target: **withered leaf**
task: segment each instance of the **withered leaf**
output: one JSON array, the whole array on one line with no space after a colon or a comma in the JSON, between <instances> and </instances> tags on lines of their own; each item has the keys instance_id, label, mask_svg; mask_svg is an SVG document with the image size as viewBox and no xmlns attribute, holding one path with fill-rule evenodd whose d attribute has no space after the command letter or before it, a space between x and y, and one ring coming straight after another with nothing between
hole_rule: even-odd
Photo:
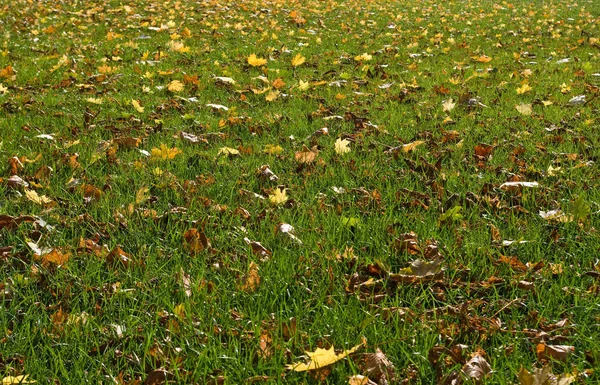
<instances>
[{"instance_id":1,"label":"withered leaf","mask_svg":"<svg viewBox=\"0 0 600 385\"><path fill-rule=\"evenodd\" d=\"M249 266L247 274L241 278L239 286L240 289L246 292L253 292L257 290L261 280L259 273L259 269L257 264L253 260Z\"/></svg>"},{"instance_id":2,"label":"withered leaf","mask_svg":"<svg viewBox=\"0 0 600 385\"><path fill-rule=\"evenodd\" d=\"M466 376L473 379L478 382L481 382L487 375L491 373L492 369L488 362L480 355L475 355L463 366L462 371Z\"/></svg>"},{"instance_id":3,"label":"withered leaf","mask_svg":"<svg viewBox=\"0 0 600 385\"><path fill-rule=\"evenodd\" d=\"M378 383L382 383L393 382L395 379L395 368L391 361L387 357L382 351L378 348L375 353L368 353L364 355L366 373Z\"/></svg>"},{"instance_id":4,"label":"withered leaf","mask_svg":"<svg viewBox=\"0 0 600 385\"><path fill-rule=\"evenodd\" d=\"M205 233L201 230L195 228L191 228L184 233L184 239L186 243L187 248L193 253L197 253L202 251L211 247L210 242Z\"/></svg>"},{"instance_id":5,"label":"withered leaf","mask_svg":"<svg viewBox=\"0 0 600 385\"><path fill-rule=\"evenodd\" d=\"M572 353L576 350L574 346L562 345L548 345L541 343L536 346L536 355L539 360L546 360L553 359L564 362L566 361L570 353Z\"/></svg>"},{"instance_id":6,"label":"withered leaf","mask_svg":"<svg viewBox=\"0 0 600 385\"><path fill-rule=\"evenodd\" d=\"M298 163L303 164L307 164L311 163L315 160L319 152L316 145L309 149L305 146L304 145L302 151L299 151L295 153L295 159Z\"/></svg>"}]
</instances>

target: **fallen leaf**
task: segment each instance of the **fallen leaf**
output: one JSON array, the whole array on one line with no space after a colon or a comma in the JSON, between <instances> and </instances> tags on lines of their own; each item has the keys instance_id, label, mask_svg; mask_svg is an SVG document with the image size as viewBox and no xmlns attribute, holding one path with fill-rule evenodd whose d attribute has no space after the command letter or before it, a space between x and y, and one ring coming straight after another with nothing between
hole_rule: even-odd
<instances>
[{"instance_id":1,"label":"fallen leaf","mask_svg":"<svg viewBox=\"0 0 600 385\"><path fill-rule=\"evenodd\" d=\"M253 260L248 268L248 272L240 281L240 286L239 284L240 289L246 292L252 292L256 291L261 281L259 273L258 274L259 269L257 264Z\"/></svg>"},{"instance_id":2,"label":"fallen leaf","mask_svg":"<svg viewBox=\"0 0 600 385\"><path fill-rule=\"evenodd\" d=\"M278 187L273 190L273 193L269 195L269 202L274 205L279 205L283 204L289 199L286 192L286 190L287 189Z\"/></svg>"},{"instance_id":3,"label":"fallen leaf","mask_svg":"<svg viewBox=\"0 0 600 385\"><path fill-rule=\"evenodd\" d=\"M25 189L24 191L27 198L29 200L39 205L49 204L53 200L44 195L38 195L38 193L34 190Z\"/></svg>"},{"instance_id":4,"label":"fallen leaf","mask_svg":"<svg viewBox=\"0 0 600 385\"><path fill-rule=\"evenodd\" d=\"M557 376L552 373L550 366L546 366L542 368L534 368L531 373L522 366L518 375L520 385L568 385L575 381L575 377L570 375L561 375Z\"/></svg>"},{"instance_id":5,"label":"fallen leaf","mask_svg":"<svg viewBox=\"0 0 600 385\"><path fill-rule=\"evenodd\" d=\"M305 63L305 56L304 58L301 54L297 54L292 60L291 63L294 68L295 68Z\"/></svg>"},{"instance_id":6,"label":"fallen leaf","mask_svg":"<svg viewBox=\"0 0 600 385\"><path fill-rule=\"evenodd\" d=\"M167 85L167 89L171 92L175 93L183 91L185 87L184 85L181 81L177 80L173 80Z\"/></svg>"},{"instance_id":7,"label":"fallen leaf","mask_svg":"<svg viewBox=\"0 0 600 385\"><path fill-rule=\"evenodd\" d=\"M187 248L193 253L197 253L202 251L211 247L210 242L204 231L201 231L195 228L191 228L184 233L184 239L186 243Z\"/></svg>"},{"instance_id":8,"label":"fallen leaf","mask_svg":"<svg viewBox=\"0 0 600 385\"><path fill-rule=\"evenodd\" d=\"M164 384L173 379L174 376L170 373L163 369L158 369L150 372L147 376L142 385L160 385Z\"/></svg>"},{"instance_id":9,"label":"fallen leaf","mask_svg":"<svg viewBox=\"0 0 600 385\"><path fill-rule=\"evenodd\" d=\"M448 112L455 108L456 104L455 101L454 103L451 97L450 99L446 100L442 103L443 110L444 112Z\"/></svg>"},{"instance_id":10,"label":"fallen leaf","mask_svg":"<svg viewBox=\"0 0 600 385\"><path fill-rule=\"evenodd\" d=\"M519 86L516 90L516 93L520 95L523 94L527 93L533 90L533 89L528 83L524 83L520 88Z\"/></svg>"},{"instance_id":11,"label":"fallen leaf","mask_svg":"<svg viewBox=\"0 0 600 385\"><path fill-rule=\"evenodd\" d=\"M532 114L532 104L520 104L515 106L516 110L520 113L524 115L528 116Z\"/></svg>"},{"instance_id":12,"label":"fallen leaf","mask_svg":"<svg viewBox=\"0 0 600 385\"><path fill-rule=\"evenodd\" d=\"M305 146L304 146L302 151L299 151L295 153L295 159L298 163L303 164L308 164L313 162L318 154L318 150L316 145L310 149L309 149Z\"/></svg>"},{"instance_id":13,"label":"fallen leaf","mask_svg":"<svg viewBox=\"0 0 600 385\"><path fill-rule=\"evenodd\" d=\"M299 238L295 236L294 232L295 232L294 228L290 225L286 223L279 223L275 228L275 234L283 234L287 236L288 238L297 243L300 245L304 244L303 243Z\"/></svg>"},{"instance_id":14,"label":"fallen leaf","mask_svg":"<svg viewBox=\"0 0 600 385\"><path fill-rule=\"evenodd\" d=\"M544 360L553 359L564 362L567 360L569 354L575 352L575 346L559 345L548 345L541 343L536 346L536 355L539 360Z\"/></svg>"},{"instance_id":15,"label":"fallen leaf","mask_svg":"<svg viewBox=\"0 0 600 385\"><path fill-rule=\"evenodd\" d=\"M287 369L299 372L304 371L316 370L331 365L336 362L343 359L354 352L363 345L360 344L348 350L344 350L341 354L336 354L333 346L329 349L318 348L313 352L306 352L310 359L310 363L299 363L286 365Z\"/></svg>"},{"instance_id":16,"label":"fallen leaf","mask_svg":"<svg viewBox=\"0 0 600 385\"><path fill-rule=\"evenodd\" d=\"M368 377L360 375L354 375L350 377L349 376L348 385L377 385L377 383L370 380Z\"/></svg>"},{"instance_id":17,"label":"fallen leaf","mask_svg":"<svg viewBox=\"0 0 600 385\"><path fill-rule=\"evenodd\" d=\"M251 54L247 59L247 63L252 66L256 67L257 66L261 66L267 63L267 60L263 58L258 58L255 54Z\"/></svg>"},{"instance_id":18,"label":"fallen leaf","mask_svg":"<svg viewBox=\"0 0 600 385\"><path fill-rule=\"evenodd\" d=\"M283 148L279 145L266 144L263 151L265 154L274 155L279 155L283 152Z\"/></svg>"},{"instance_id":19,"label":"fallen leaf","mask_svg":"<svg viewBox=\"0 0 600 385\"><path fill-rule=\"evenodd\" d=\"M350 152L351 150L349 147L350 141L346 139L344 139L338 138L335 143L334 145L335 149L335 152L340 155Z\"/></svg>"},{"instance_id":20,"label":"fallen leaf","mask_svg":"<svg viewBox=\"0 0 600 385\"><path fill-rule=\"evenodd\" d=\"M28 379L29 375L21 375L17 376L9 376L5 377L1 380L1 384L3 385L22 384L32 383L36 383L37 381Z\"/></svg>"},{"instance_id":21,"label":"fallen leaf","mask_svg":"<svg viewBox=\"0 0 600 385\"><path fill-rule=\"evenodd\" d=\"M419 146L425 143L426 142L422 140L418 140L407 144L402 145L402 148L403 152L407 153L412 151L416 149Z\"/></svg>"},{"instance_id":22,"label":"fallen leaf","mask_svg":"<svg viewBox=\"0 0 600 385\"><path fill-rule=\"evenodd\" d=\"M140 102L134 99L131 100L132 105L137 112L142 113L144 112L144 107L141 106Z\"/></svg>"},{"instance_id":23,"label":"fallen leaf","mask_svg":"<svg viewBox=\"0 0 600 385\"><path fill-rule=\"evenodd\" d=\"M252 241L248 238L244 238L244 240L249 246L250 244L253 253L263 258L267 258L271 256L271 252L263 246L260 242L254 241Z\"/></svg>"},{"instance_id":24,"label":"fallen leaf","mask_svg":"<svg viewBox=\"0 0 600 385\"><path fill-rule=\"evenodd\" d=\"M477 382L481 382L484 378L492 372L491 366L489 364L482 355L474 355L462 368L462 373L469 378L473 379Z\"/></svg>"},{"instance_id":25,"label":"fallen leaf","mask_svg":"<svg viewBox=\"0 0 600 385\"><path fill-rule=\"evenodd\" d=\"M395 367L383 352L378 348L375 353L368 353L364 355L365 369L368 376L374 379L378 384L389 383L393 383L395 380Z\"/></svg>"},{"instance_id":26,"label":"fallen leaf","mask_svg":"<svg viewBox=\"0 0 600 385\"><path fill-rule=\"evenodd\" d=\"M500 185L500 188L503 189L508 190L512 188L518 187L522 187L533 188L539 187L539 183L537 182L516 181L514 182L506 182Z\"/></svg>"},{"instance_id":27,"label":"fallen leaf","mask_svg":"<svg viewBox=\"0 0 600 385\"><path fill-rule=\"evenodd\" d=\"M480 56L476 56L472 57L472 59L478 62L483 63L487 63L491 61L492 59L492 58L486 55L482 55Z\"/></svg>"},{"instance_id":28,"label":"fallen leaf","mask_svg":"<svg viewBox=\"0 0 600 385\"><path fill-rule=\"evenodd\" d=\"M159 148L151 148L151 160L169 160L174 159L178 155L182 153L182 151L175 147L169 149L165 144L161 144Z\"/></svg>"}]
</instances>

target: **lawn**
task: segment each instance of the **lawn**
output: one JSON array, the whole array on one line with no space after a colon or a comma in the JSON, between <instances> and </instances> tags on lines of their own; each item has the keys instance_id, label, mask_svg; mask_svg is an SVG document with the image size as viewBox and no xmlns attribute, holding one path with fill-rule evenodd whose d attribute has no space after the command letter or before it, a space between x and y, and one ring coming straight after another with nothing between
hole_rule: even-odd
<instances>
[{"instance_id":1,"label":"lawn","mask_svg":"<svg viewBox=\"0 0 600 385\"><path fill-rule=\"evenodd\" d=\"M14 1L0 7L0 356L2 384L267 384L559 384L599 382L600 357L600 177L600 9L596 1L284 1Z\"/></svg>"}]
</instances>

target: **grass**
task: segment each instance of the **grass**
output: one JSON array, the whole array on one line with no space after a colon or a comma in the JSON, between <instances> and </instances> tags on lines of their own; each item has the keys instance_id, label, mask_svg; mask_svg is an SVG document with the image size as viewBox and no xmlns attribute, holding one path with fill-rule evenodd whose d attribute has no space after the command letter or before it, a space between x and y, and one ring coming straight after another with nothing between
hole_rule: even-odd
<instances>
[{"instance_id":1,"label":"grass","mask_svg":"<svg viewBox=\"0 0 600 385\"><path fill-rule=\"evenodd\" d=\"M598 220L600 189L598 182L600 35L594 1L568 2L315 2L134 2L14 2L0 10L3 44L0 59L0 219L0 286L3 290L0 315L0 376L28 375L40 383L151 383L157 369L165 369L176 383L347 383L349 376L368 373L365 358L379 348L395 366L396 382L434 384L454 377L471 382L460 370L472 356L483 356L493 370L484 381L491 384L517 383L519 370L547 366L556 374L573 375L577 382L597 381L598 349ZM364 342L359 352L324 371L308 374L285 369L316 348L347 349ZM292 225L301 244L275 230L282 222ZM409 269L413 260L441 263L427 272ZM557 345L574 347L568 355L539 352ZM277 187L286 188L287 202L269 202ZM348 139L350 152L336 153L336 140ZM538 182L538 187L505 187L508 182ZM264 164L279 178L274 181L259 175ZM255 67L247 62L251 53L268 61ZM167 89L175 79L185 86L180 92ZM247 242L259 242L268 252L256 252ZM307 61L294 67L291 60L299 54ZM533 112L525 115L514 108L523 104ZM539 211L562 210L547 219ZM198 144L187 139L185 134L198 136ZM584 105L572 100L585 94ZM327 126L327 135L312 134ZM456 105L444 111L443 101Z\"/></svg>"}]
</instances>

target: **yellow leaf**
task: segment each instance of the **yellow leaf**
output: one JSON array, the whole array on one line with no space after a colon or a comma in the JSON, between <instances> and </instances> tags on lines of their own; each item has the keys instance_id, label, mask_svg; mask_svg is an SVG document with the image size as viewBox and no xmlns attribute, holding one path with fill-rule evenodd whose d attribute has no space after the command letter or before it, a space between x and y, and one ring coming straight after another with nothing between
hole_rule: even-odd
<instances>
[{"instance_id":1,"label":"yellow leaf","mask_svg":"<svg viewBox=\"0 0 600 385\"><path fill-rule=\"evenodd\" d=\"M136 193L135 202L136 204L140 204L146 201L149 197L147 194L149 190L149 188L144 186L145 187L141 187Z\"/></svg>"},{"instance_id":2,"label":"yellow leaf","mask_svg":"<svg viewBox=\"0 0 600 385\"><path fill-rule=\"evenodd\" d=\"M534 89L526 83L520 87L516 89L517 94L522 94L530 92L530 91Z\"/></svg>"},{"instance_id":3,"label":"yellow leaf","mask_svg":"<svg viewBox=\"0 0 600 385\"><path fill-rule=\"evenodd\" d=\"M151 159L156 160L168 160L172 159L176 156L182 152L182 151L175 147L173 148L168 148L165 144L161 144L159 148L152 148L151 153Z\"/></svg>"},{"instance_id":4,"label":"yellow leaf","mask_svg":"<svg viewBox=\"0 0 600 385\"><path fill-rule=\"evenodd\" d=\"M88 103L95 104L99 105L103 103L103 99L101 98L87 98L86 100Z\"/></svg>"},{"instance_id":5,"label":"yellow leaf","mask_svg":"<svg viewBox=\"0 0 600 385\"><path fill-rule=\"evenodd\" d=\"M29 375L20 375L18 376L8 376L3 378L1 382L2 385L18 384L35 383L38 381L28 379Z\"/></svg>"},{"instance_id":6,"label":"yellow leaf","mask_svg":"<svg viewBox=\"0 0 600 385\"><path fill-rule=\"evenodd\" d=\"M7 93L8 92L8 88L1 83L0 84L0 93L3 94Z\"/></svg>"},{"instance_id":7,"label":"yellow leaf","mask_svg":"<svg viewBox=\"0 0 600 385\"><path fill-rule=\"evenodd\" d=\"M173 80L168 84L167 89L172 92L181 92L184 88L184 84L178 80Z\"/></svg>"},{"instance_id":8,"label":"yellow leaf","mask_svg":"<svg viewBox=\"0 0 600 385\"><path fill-rule=\"evenodd\" d=\"M144 111L144 107L142 107L138 100L132 99L132 101L131 102L135 110L139 112L139 113L143 113Z\"/></svg>"},{"instance_id":9,"label":"yellow leaf","mask_svg":"<svg viewBox=\"0 0 600 385\"><path fill-rule=\"evenodd\" d=\"M240 152L237 150L233 148L227 147L221 147L218 152L217 155L235 156L240 155Z\"/></svg>"},{"instance_id":10,"label":"yellow leaf","mask_svg":"<svg viewBox=\"0 0 600 385\"><path fill-rule=\"evenodd\" d=\"M281 146L277 145L267 144L264 149L263 152L270 155L278 155L282 153L283 152L283 148Z\"/></svg>"},{"instance_id":11,"label":"yellow leaf","mask_svg":"<svg viewBox=\"0 0 600 385\"><path fill-rule=\"evenodd\" d=\"M299 66L305 63L305 56L304 58L301 54L297 54L292 60L291 63L294 68Z\"/></svg>"},{"instance_id":12,"label":"yellow leaf","mask_svg":"<svg viewBox=\"0 0 600 385\"><path fill-rule=\"evenodd\" d=\"M349 147L350 142L346 139L344 139L338 138L335 143L335 152L338 154L344 154L350 152L351 150Z\"/></svg>"},{"instance_id":13,"label":"yellow leaf","mask_svg":"<svg viewBox=\"0 0 600 385\"><path fill-rule=\"evenodd\" d=\"M553 102L548 100L544 100L543 102L542 100L542 103L544 106L545 107L549 106L553 104Z\"/></svg>"},{"instance_id":14,"label":"yellow leaf","mask_svg":"<svg viewBox=\"0 0 600 385\"><path fill-rule=\"evenodd\" d=\"M318 348L313 352L305 352L310 357L310 361L308 364L304 363L290 364L285 367L289 370L293 370L298 372L319 369L331 365L353 353L363 345L357 345L351 349L345 350L340 354L336 354L333 345L329 350Z\"/></svg>"},{"instance_id":15,"label":"yellow leaf","mask_svg":"<svg viewBox=\"0 0 600 385\"><path fill-rule=\"evenodd\" d=\"M247 59L248 64L255 67L257 66L261 66L267 63L267 60L263 58L258 58L255 54L251 54Z\"/></svg>"},{"instance_id":16,"label":"yellow leaf","mask_svg":"<svg viewBox=\"0 0 600 385\"><path fill-rule=\"evenodd\" d=\"M189 52L190 51L190 47L186 47L185 48L184 43L172 40L167 43L169 50L181 53Z\"/></svg>"},{"instance_id":17,"label":"yellow leaf","mask_svg":"<svg viewBox=\"0 0 600 385\"><path fill-rule=\"evenodd\" d=\"M277 99L280 94L281 93L277 90L272 90L265 96L265 100L269 102L271 102Z\"/></svg>"},{"instance_id":18,"label":"yellow leaf","mask_svg":"<svg viewBox=\"0 0 600 385\"><path fill-rule=\"evenodd\" d=\"M300 80L298 85L298 89L302 91L304 91L308 90L310 85L309 82L305 82L301 80Z\"/></svg>"},{"instance_id":19,"label":"yellow leaf","mask_svg":"<svg viewBox=\"0 0 600 385\"><path fill-rule=\"evenodd\" d=\"M286 202L288 199L287 193L285 188L275 188L273 192L273 194L269 195L269 202L274 205L280 205Z\"/></svg>"},{"instance_id":20,"label":"yellow leaf","mask_svg":"<svg viewBox=\"0 0 600 385\"><path fill-rule=\"evenodd\" d=\"M45 195L39 196L37 192L34 190L25 189L24 191L27 198L29 200L35 203L40 205L47 204L52 202L52 200L46 196Z\"/></svg>"},{"instance_id":21,"label":"yellow leaf","mask_svg":"<svg viewBox=\"0 0 600 385\"><path fill-rule=\"evenodd\" d=\"M521 104L514 107L518 110L517 111L524 115L528 116L532 114L532 105L530 104Z\"/></svg>"},{"instance_id":22,"label":"yellow leaf","mask_svg":"<svg viewBox=\"0 0 600 385\"><path fill-rule=\"evenodd\" d=\"M476 56L472 57L472 59L478 62L485 63L491 62L492 58L486 55L482 55L478 57Z\"/></svg>"},{"instance_id":23,"label":"yellow leaf","mask_svg":"<svg viewBox=\"0 0 600 385\"><path fill-rule=\"evenodd\" d=\"M443 110L444 112L448 112L455 108L456 103L453 102L452 98L450 98L442 103Z\"/></svg>"},{"instance_id":24,"label":"yellow leaf","mask_svg":"<svg viewBox=\"0 0 600 385\"><path fill-rule=\"evenodd\" d=\"M406 153L407 153L414 150L416 147L421 145L425 143L426 142L422 140L418 140L404 145L402 146L402 150Z\"/></svg>"},{"instance_id":25,"label":"yellow leaf","mask_svg":"<svg viewBox=\"0 0 600 385\"><path fill-rule=\"evenodd\" d=\"M372 59L372 55L365 53L362 54L355 57L354 58L355 61L369 61Z\"/></svg>"}]
</instances>

